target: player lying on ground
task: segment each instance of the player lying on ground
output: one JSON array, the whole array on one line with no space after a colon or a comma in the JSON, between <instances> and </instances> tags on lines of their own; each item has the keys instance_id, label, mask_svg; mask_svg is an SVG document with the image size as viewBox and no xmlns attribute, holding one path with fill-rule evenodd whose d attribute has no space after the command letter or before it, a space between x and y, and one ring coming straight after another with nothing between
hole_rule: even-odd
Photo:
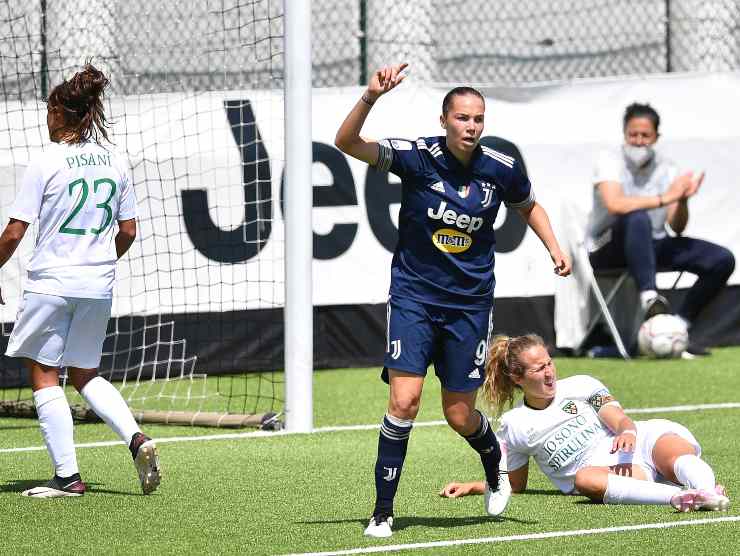
<instances>
[{"instance_id":1,"label":"player lying on ground","mask_svg":"<svg viewBox=\"0 0 740 556\"><path fill-rule=\"evenodd\" d=\"M54 88L49 95L47 121L51 144L29 164L20 191L10 212L10 221L0 237L0 268L10 259L31 223L38 222L38 234L15 324L5 355L22 358L31 379L34 400L43 437L56 473L46 485L24 491L22 495L45 498L83 495L86 488L80 477L74 446L72 416L63 390L59 385L59 368L66 367L70 381L97 415L103 419L129 447L145 494L156 489L161 479L155 443L141 432L126 403L116 388L97 374L111 308L116 260L128 251L136 235L136 200L127 161L98 142L99 137L108 139L102 97L109 82L102 72L88 63L83 70Z\"/></svg>"},{"instance_id":2,"label":"player lying on ground","mask_svg":"<svg viewBox=\"0 0 740 556\"><path fill-rule=\"evenodd\" d=\"M526 335L512 338L496 337L490 349L483 392L485 399L500 414L505 405L512 405L515 387L523 390L523 400L501 416L500 439L507 463L511 490L516 493L524 491L527 484L529 457L533 458L552 483L565 494L582 494L594 501L610 504L645 504L670 505L682 512L694 510L727 510L729 503L724 487L716 484L714 472L708 464L700 458L701 448L691 432L680 424L661 419L633 422L603 384L590 376L583 375L557 380L555 366L539 336ZM485 492L483 482L447 484L439 495L452 498Z\"/></svg>"}]
</instances>

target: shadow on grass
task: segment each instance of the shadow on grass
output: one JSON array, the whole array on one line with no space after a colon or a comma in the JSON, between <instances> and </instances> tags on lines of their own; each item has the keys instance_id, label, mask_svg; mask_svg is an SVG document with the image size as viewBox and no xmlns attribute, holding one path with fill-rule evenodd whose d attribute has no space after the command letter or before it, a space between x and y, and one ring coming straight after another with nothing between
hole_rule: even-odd
<instances>
[{"instance_id":1,"label":"shadow on grass","mask_svg":"<svg viewBox=\"0 0 740 556\"><path fill-rule=\"evenodd\" d=\"M16 480L10 481L4 484L0 485L0 492L16 493L20 493L25 490L35 487L45 485L48 481L48 479L36 479L34 480ZM86 482L86 494L96 493L132 496L141 496L141 493L137 492L117 491L104 488L100 488L101 484L99 483L92 483Z\"/></svg>"},{"instance_id":2,"label":"shadow on grass","mask_svg":"<svg viewBox=\"0 0 740 556\"><path fill-rule=\"evenodd\" d=\"M517 497L523 495L521 494L528 495L535 495L558 496L565 496L561 491L553 489L526 489L524 492L518 493L513 496Z\"/></svg>"},{"instance_id":3,"label":"shadow on grass","mask_svg":"<svg viewBox=\"0 0 740 556\"><path fill-rule=\"evenodd\" d=\"M38 424L35 420L34 422L28 424L22 425L0 425L0 431L21 430L38 429Z\"/></svg>"},{"instance_id":4,"label":"shadow on grass","mask_svg":"<svg viewBox=\"0 0 740 556\"><path fill-rule=\"evenodd\" d=\"M411 527L449 528L454 527L462 527L487 523L500 523L507 522L530 525L538 524L537 521L524 520L511 517L499 516L500 517L484 516L456 517L418 517L408 516L406 517L394 517L393 530L398 531ZM293 523L300 524L311 524L309 525L357 523L363 527L367 525L368 519L366 516L361 518L354 518L331 520L297 521Z\"/></svg>"}]
</instances>

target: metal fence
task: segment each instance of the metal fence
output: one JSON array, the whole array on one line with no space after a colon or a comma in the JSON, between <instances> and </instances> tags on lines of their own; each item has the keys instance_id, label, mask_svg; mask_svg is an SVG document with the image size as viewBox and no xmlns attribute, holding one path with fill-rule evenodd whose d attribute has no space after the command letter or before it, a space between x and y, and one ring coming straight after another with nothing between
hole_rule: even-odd
<instances>
[{"instance_id":1,"label":"metal fence","mask_svg":"<svg viewBox=\"0 0 740 556\"><path fill-rule=\"evenodd\" d=\"M312 0L313 74L314 86L345 86L365 83L368 72L385 63L408 60L417 79L428 82L526 83L583 77L649 74L676 71L733 70L740 64L739 45L740 0L478 0ZM282 86L283 0L86 0L0 0L0 60L5 98L41 95L89 56L94 57L112 77L115 92L129 94L172 91L278 87Z\"/></svg>"}]
</instances>

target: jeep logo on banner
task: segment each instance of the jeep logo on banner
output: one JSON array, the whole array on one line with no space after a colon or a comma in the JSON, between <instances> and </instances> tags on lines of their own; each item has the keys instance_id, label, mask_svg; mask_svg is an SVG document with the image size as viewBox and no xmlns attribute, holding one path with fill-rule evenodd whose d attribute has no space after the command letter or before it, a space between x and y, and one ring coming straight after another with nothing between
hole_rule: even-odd
<instances>
[{"instance_id":1,"label":"jeep logo on banner","mask_svg":"<svg viewBox=\"0 0 740 556\"><path fill-rule=\"evenodd\" d=\"M250 100L226 100L224 106L234 141L239 150L242 169L242 185L244 193L244 220L240 226L232 230L223 230L212 219L209 212L209 198L206 189L191 189L182 191L183 216L187 232L195 248L209 259L224 263L240 263L255 257L269 241L272 229L273 205L270 159L258 127ZM400 202L400 186L388 183L388 175L368 166L365 183L365 198L368 222L377 241L389 252L394 252L399 230L390 218L390 206ZM313 207L357 206L356 183L345 156L334 147L320 142L312 142L313 162L324 166L332 177L332 187L314 186ZM325 260L337 258L350 249L358 230L358 224L334 224L329 234L313 234L314 259ZM526 223L511 211L507 211L505 221L497 231L496 251L502 253L513 251L521 242L526 231ZM519 150L514 144L497 137L483 137L481 143L518 159L527 173ZM453 246L446 236L439 241L438 248L465 250L470 244L460 244L457 237ZM284 179L281 179L280 206L283 213ZM478 222L471 222L467 227L469 232Z\"/></svg>"}]
</instances>

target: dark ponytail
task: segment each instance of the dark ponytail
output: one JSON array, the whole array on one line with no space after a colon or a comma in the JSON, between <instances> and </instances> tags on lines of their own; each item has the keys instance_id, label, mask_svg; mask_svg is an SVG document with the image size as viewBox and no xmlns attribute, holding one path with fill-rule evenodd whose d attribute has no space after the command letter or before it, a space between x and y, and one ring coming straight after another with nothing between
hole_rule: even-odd
<instances>
[{"instance_id":1,"label":"dark ponytail","mask_svg":"<svg viewBox=\"0 0 740 556\"><path fill-rule=\"evenodd\" d=\"M54 132L65 142L72 143L79 143L92 139L99 144L101 137L110 142L107 132L109 125L104 113L102 100L105 90L109 85L109 80L103 73L88 62L81 71L77 73L71 78L54 87L48 98L49 109L61 110L64 117L64 128Z\"/></svg>"}]
</instances>

